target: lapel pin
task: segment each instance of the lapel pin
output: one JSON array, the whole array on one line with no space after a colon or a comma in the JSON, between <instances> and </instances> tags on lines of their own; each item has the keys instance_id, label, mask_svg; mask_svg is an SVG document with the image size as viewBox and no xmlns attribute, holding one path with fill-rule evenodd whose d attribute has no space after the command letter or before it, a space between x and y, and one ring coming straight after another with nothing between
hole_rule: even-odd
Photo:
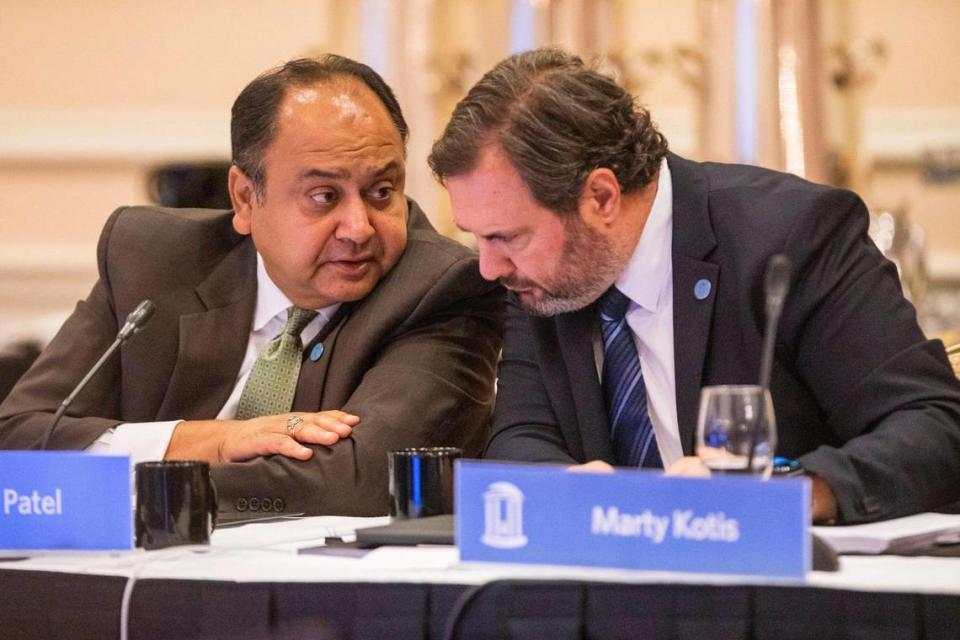
<instances>
[{"instance_id":1,"label":"lapel pin","mask_svg":"<svg viewBox=\"0 0 960 640\"><path fill-rule=\"evenodd\" d=\"M310 360L315 362L321 358L324 352L324 346L322 342L318 342L312 349L310 355Z\"/></svg>"},{"instance_id":2,"label":"lapel pin","mask_svg":"<svg viewBox=\"0 0 960 640\"><path fill-rule=\"evenodd\" d=\"M694 289L694 295L699 300L705 300L710 294L712 286L710 281L706 279L701 279L696 282Z\"/></svg>"}]
</instances>

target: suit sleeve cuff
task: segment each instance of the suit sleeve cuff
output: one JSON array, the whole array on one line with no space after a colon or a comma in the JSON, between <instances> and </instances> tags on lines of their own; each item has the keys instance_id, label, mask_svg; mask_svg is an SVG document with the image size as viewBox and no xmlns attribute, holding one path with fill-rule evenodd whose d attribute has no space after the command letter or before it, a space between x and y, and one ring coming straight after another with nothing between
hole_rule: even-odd
<instances>
[{"instance_id":1,"label":"suit sleeve cuff","mask_svg":"<svg viewBox=\"0 0 960 640\"><path fill-rule=\"evenodd\" d=\"M814 451L799 458L804 470L820 477L829 485L837 501L838 524L854 524L875 521L884 517L882 502L878 496L868 494L848 456L839 449L832 447L822 446Z\"/></svg>"},{"instance_id":2,"label":"suit sleeve cuff","mask_svg":"<svg viewBox=\"0 0 960 640\"><path fill-rule=\"evenodd\" d=\"M158 460L162 460L171 440L173 431L182 420L138 423L123 423L101 435L86 451L90 453L113 454L126 454L130 456L132 466L140 462Z\"/></svg>"}]
</instances>

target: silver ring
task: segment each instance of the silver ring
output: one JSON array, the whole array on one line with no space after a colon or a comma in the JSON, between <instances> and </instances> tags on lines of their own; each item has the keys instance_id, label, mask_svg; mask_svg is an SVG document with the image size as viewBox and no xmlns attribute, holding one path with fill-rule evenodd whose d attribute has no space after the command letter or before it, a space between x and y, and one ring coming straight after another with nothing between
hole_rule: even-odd
<instances>
[{"instance_id":1,"label":"silver ring","mask_svg":"<svg viewBox=\"0 0 960 640\"><path fill-rule=\"evenodd\" d=\"M287 419L286 426L286 430L289 436L294 436L296 432L300 426L304 421L299 415L295 415Z\"/></svg>"}]
</instances>

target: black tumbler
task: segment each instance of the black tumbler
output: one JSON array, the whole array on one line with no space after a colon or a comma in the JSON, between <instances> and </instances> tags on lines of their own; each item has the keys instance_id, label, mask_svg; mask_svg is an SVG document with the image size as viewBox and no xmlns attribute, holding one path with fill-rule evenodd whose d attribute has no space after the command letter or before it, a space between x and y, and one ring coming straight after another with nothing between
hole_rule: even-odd
<instances>
[{"instance_id":1,"label":"black tumbler","mask_svg":"<svg viewBox=\"0 0 960 640\"><path fill-rule=\"evenodd\" d=\"M425 448L410 448L393 451L388 454L389 468L390 515L396 519L408 519L453 513L454 489L453 462L462 455L462 449L450 447L429 447Z\"/></svg>"},{"instance_id":2,"label":"black tumbler","mask_svg":"<svg viewBox=\"0 0 960 640\"><path fill-rule=\"evenodd\" d=\"M217 511L217 495L211 479L209 463L200 461L159 461L138 463L135 468L135 479L137 500L135 515L136 546L146 549L156 549L179 545L208 544L215 524Z\"/></svg>"}]
</instances>

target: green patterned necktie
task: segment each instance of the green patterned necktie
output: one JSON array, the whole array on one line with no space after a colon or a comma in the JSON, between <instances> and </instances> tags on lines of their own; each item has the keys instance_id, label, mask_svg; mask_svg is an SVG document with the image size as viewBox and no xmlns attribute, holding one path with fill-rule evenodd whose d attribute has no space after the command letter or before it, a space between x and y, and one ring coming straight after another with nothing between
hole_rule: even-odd
<instances>
[{"instance_id":1,"label":"green patterned necktie","mask_svg":"<svg viewBox=\"0 0 960 640\"><path fill-rule=\"evenodd\" d=\"M244 420L261 416L282 414L290 411L297 385L302 358L303 345L300 336L301 331L317 315L316 311L291 306L287 311L287 321L283 332L271 340L259 355L251 371L240 398L235 419Z\"/></svg>"}]
</instances>

